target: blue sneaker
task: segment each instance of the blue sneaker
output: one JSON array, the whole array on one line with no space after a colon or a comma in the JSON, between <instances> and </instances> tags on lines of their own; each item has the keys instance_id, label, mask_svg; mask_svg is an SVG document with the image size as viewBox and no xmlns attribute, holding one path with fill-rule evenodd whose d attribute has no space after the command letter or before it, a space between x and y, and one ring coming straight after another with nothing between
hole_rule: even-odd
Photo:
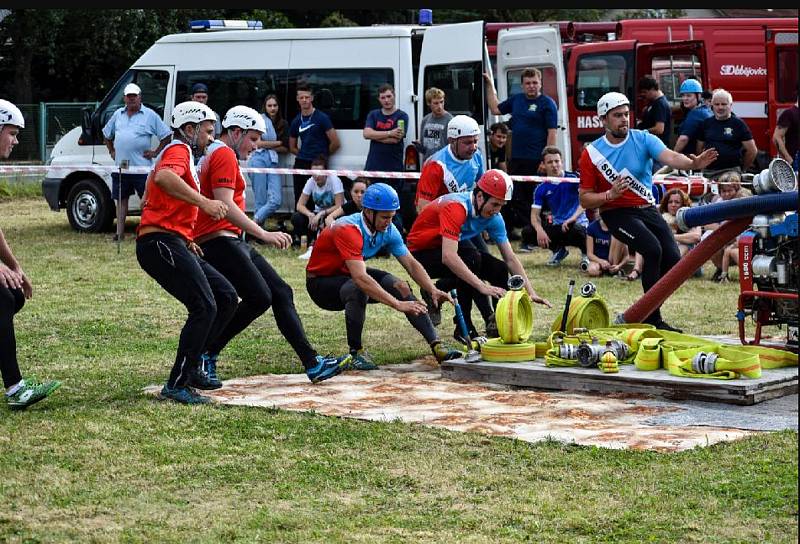
<instances>
[{"instance_id":1,"label":"blue sneaker","mask_svg":"<svg viewBox=\"0 0 800 544\"><path fill-rule=\"evenodd\" d=\"M203 370L202 366L198 366L189 370L187 380L187 386L203 390L212 390L220 388L223 385L217 379L216 383L210 380L208 374Z\"/></svg>"},{"instance_id":2,"label":"blue sneaker","mask_svg":"<svg viewBox=\"0 0 800 544\"><path fill-rule=\"evenodd\" d=\"M205 372L210 384L214 385L214 388L219 388L223 385L217 376L216 369L218 354L210 355L207 353L201 354L201 367Z\"/></svg>"},{"instance_id":3,"label":"blue sneaker","mask_svg":"<svg viewBox=\"0 0 800 544\"><path fill-rule=\"evenodd\" d=\"M565 247L561 247L555 252L553 254L546 264L548 266L559 266L562 261L569 255L569 251Z\"/></svg>"},{"instance_id":4,"label":"blue sneaker","mask_svg":"<svg viewBox=\"0 0 800 544\"><path fill-rule=\"evenodd\" d=\"M519 254L520 253L529 253L533 252L534 248L534 246L530 244L521 243L518 249Z\"/></svg>"},{"instance_id":5,"label":"blue sneaker","mask_svg":"<svg viewBox=\"0 0 800 544\"><path fill-rule=\"evenodd\" d=\"M306 374L312 383L317 383L331 378L341 373L351 361L351 356L348 354L341 357L326 356L316 355L317 365L306 370Z\"/></svg>"},{"instance_id":6,"label":"blue sneaker","mask_svg":"<svg viewBox=\"0 0 800 544\"><path fill-rule=\"evenodd\" d=\"M170 388L165 384L157 397L161 400L172 400L180 403L189 405L198 404L206 404L211 402L210 398L195 393L188 387L182 387Z\"/></svg>"}]
</instances>

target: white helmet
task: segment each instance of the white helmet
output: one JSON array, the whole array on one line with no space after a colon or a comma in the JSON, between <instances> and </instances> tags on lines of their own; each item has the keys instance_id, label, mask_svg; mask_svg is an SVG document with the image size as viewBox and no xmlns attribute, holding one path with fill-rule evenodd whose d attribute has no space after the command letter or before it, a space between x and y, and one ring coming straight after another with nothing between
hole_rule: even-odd
<instances>
[{"instance_id":1,"label":"white helmet","mask_svg":"<svg viewBox=\"0 0 800 544\"><path fill-rule=\"evenodd\" d=\"M175 129L180 129L183 125L188 123L197 124L203 121L216 121L216 115L209 107L204 104L194 101L187 101L176 105L172 113L170 126Z\"/></svg>"},{"instance_id":2,"label":"white helmet","mask_svg":"<svg viewBox=\"0 0 800 544\"><path fill-rule=\"evenodd\" d=\"M469 136L480 136L480 129L478 123L471 117L464 115L457 115L449 121L447 128L447 138L457 138Z\"/></svg>"},{"instance_id":3,"label":"white helmet","mask_svg":"<svg viewBox=\"0 0 800 544\"><path fill-rule=\"evenodd\" d=\"M264 134L266 131L266 125L262 116L255 109L242 105L238 105L229 109L222 120L222 126L227 129L231 127L239 127L245 130L254 130Z\"/></svg>"},{"instance_id":4,"label":"white helmet","mask_svg":"<svg viewBox=\"0 0 800 544\"><path fill-rule=\"evenodd\" d=\"M599 99L597 103L597 113L599 116L603 116L607 114L607 112L617 107L630 104L629 100L626 95L618 92L608 92Z\"/></svg>"},{"instance_id":5,"label":"white helmet","mask_svg":"<svg viewBox=\"0 0 800 544\"><path fill-rule=\"evenodd\" d=\"M12 103L4 99L0 99L0 127L7 124L17 126L21 129L25 127L25 123L24 118L19 108Z\"/></svg>"}]
</instances>

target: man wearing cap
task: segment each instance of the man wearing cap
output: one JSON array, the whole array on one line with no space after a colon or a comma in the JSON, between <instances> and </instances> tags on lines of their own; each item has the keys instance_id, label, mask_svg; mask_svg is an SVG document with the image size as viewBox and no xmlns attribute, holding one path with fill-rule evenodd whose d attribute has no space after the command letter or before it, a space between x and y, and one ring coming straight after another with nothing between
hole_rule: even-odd
<instances>
[{"instance_id":1,"label":"man wearing cap","mask_svg":"<svg viewBox=\"0 0 800 544\"><path fill-rule=\"evenodd\" d=\"M209 94L208 93L208 88L206 84L199 81L192 86L192 92L190 100L198 102L203 104L208 105ZM215 123L215 138L219 137L222 131L222 127L219 114L214 112L217 119ZM201 157L195 157L195 161L199 161Z\"/></svg>"},{"instance_id":2,"label":"man wearing cap","mask_svg":"<svg viewBox=\"0 0 800 544\"><path fill-rule=\"evenodd\" d=\"M471 338L479 336L471 320L471 308L474 301L486 323L487 336L498 336L493 309L488 297L497 299L505 294L509 271L522 277L531 300L550 307L550 303L536 294L521 263L509 243L504 222L499 214L500 210L512 197L513 186L511 178L504 171L493 169L486 172L471 191L446 194L427 205L421 212L407 237L408 248L432 278L441 278L437 284L441 288L448 282L447 288L456 287L464 318ZM486 230L500 251L502 261L488 252L477 249L470 241ZM457 326L453 337L467 344Z\"/></svg>"},{"instance_id":3,"label":"man wearing cap","mask_svg":"<svg viewBox=\"0 0 800 544\"><path fill-rule=\"evenodd\" d=\"M599 208L601 217L612 235L643 257L642 284L645 292L655 285L665 273L678 263L680 254L671 230L656 207L652 191L652 166L654 159L673 168L685 170L701 170L716 159L718 154L715 149L708 149L699 155L683 155L670 150L658 137L648 131L629 129L630 115L630 103L625 94L610 92L602 96L597 104L597 113L605 129L605 134L585 147L579 160L581 177L579 188L580 204L586 209ZM644 320L659 329L683 332L662 320L659 307Z\"/></svg>"},{"instance_id":4,"label":"man wearing cap","mask_svg":"<svg viewBox=\"0 0 800 544\"><path fill-rule=\"evenodd\" d=\"M124 87L124 106L116 110L103 129L104 141L118 168L137 167L153 168L153 160L169 142L172 132L155 111L142 104L141 91L140 87L134 83L130 83ZM144 192L148 172L122 173L112 172L112 196L119 206L117 216L124 218L117 226L116 240L122 240L124 236L124 219L127 214L129 197L136 191L141 199ZM151 142L153 135L161 141L155 149L151 149Z\"/></svg>"}]
</instances>

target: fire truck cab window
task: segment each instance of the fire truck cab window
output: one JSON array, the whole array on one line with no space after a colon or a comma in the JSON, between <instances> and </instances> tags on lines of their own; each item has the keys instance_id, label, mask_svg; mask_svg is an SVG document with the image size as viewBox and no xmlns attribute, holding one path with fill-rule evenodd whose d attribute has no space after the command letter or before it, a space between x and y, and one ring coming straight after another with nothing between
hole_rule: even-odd
<instances>
[{"instance_id":1,"label":"fire truck cab window","mask_svg":"<svg viewBox=\"0 0 800 544\"><path fill-rule=\"evenodd\" d=\"M578 60L576 87L577 108L582 109L595 109L597 102L601 96L611 91L626 92L626 73L628 69L628 63L626 58L618 54L600 54L596 55L586 55Z\"/></svg>"}]
</instances>

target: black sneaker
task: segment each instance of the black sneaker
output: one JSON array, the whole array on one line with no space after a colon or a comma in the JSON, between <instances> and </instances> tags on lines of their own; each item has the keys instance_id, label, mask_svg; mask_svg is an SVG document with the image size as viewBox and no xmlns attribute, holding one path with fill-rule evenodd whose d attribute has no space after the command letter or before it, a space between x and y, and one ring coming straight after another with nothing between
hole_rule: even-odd
<instances>
[{"instance_id":1,"label":"black sneaker","mask_svg":"<svg viewBox=\"0 0 800 544\"><path fill-rule=\"evenodd\" d=\"M495 313L493 312L486 321L486 337L491 338L495 338L499 337L499 330L497 324Z\"/></svg>"},{"instance_id":2,"label":"black sneaker","mask_svg":"<svg viewBox=\"0 0 800 544\"><path fill-rule=\"evenodd\" d=\"M656 329L669 331L679 333L683 333L683 330L672 326L666 323L663 319L659 321L652 324L656 327Z\"/></svg>"},{"instance_id":3,"label":"black sneaker","mask_svg":"<svg viewBox=\"0 0 800 544\"><path fill-rule=\"evenodd\" d=\"M711 280L715 282L719 282L721 280L723 273L721 268L717 267L711 278Z\"/></svg>"},{"instance_id":4,"label":"black sneaker","mask_svg":"<svg viewBox=\"0 0 800 544\"><path fill-rule=\"evenodd\" d=\"M223 385L218 380L214 381L210 379L207 373L199 367L189 370L187 381L187 385L194 388L202 390L212 390L220 388Z\"/></svg>"}]
</instances>

